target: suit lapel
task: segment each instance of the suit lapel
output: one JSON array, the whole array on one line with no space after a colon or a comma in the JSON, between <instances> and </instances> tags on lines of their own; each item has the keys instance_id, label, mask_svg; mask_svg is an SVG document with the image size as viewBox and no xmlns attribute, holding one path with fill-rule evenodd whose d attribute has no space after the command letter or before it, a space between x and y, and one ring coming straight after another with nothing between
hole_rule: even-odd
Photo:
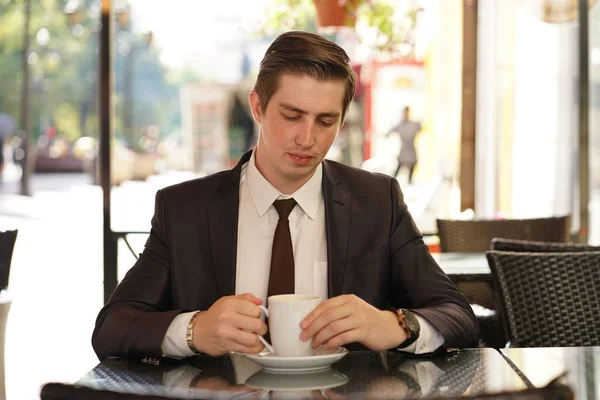
<instances>
[{"instance_id":1,"label":"suit lapel","mask_svg":"<svg viewBox=\"0 0 600 400\"><path fill-rule=\"evenodd\" d=\"M343 282L346 263L350 228L350 210L351 198L350 193L340 186L338 177L331 165L327 161L323 161L323 192L325 209L327 247L328 271L328 293L329 297L334 297L342 294Z\"/></svg>"},{"instance_id":2,"label":"suit lapel","mask_svg":"<svg viewBox=\"0 0 600 400\"><path fill-rule=\"evenodd\" d=\"M211 252L213 261L213 265L219 297L233 295L235 291L238 225L239 203L239 185L242 165L250 159L251 152L247 152L240 160L236 167L226 173L220 186L215 200L209 208L208 213Z\"/></svg>"}]
</instances>

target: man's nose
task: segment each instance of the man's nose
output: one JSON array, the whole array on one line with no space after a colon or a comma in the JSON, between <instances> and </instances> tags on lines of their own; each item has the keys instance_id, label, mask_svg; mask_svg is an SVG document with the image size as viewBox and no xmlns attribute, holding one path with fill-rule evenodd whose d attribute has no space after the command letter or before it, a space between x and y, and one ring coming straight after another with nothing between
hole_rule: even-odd
<instances>
[{"instance_id":1,"label":"man's nose","mask_svg":"<svg viewBox=\"0 0 600 400\"><path fill-rule=\"evenodd\" d=\"M311 148L315 141L315 124L311 122L308 122L302 126L296 137L296 144L297 144L304 148Z\"/></svg>"}]
</instances>

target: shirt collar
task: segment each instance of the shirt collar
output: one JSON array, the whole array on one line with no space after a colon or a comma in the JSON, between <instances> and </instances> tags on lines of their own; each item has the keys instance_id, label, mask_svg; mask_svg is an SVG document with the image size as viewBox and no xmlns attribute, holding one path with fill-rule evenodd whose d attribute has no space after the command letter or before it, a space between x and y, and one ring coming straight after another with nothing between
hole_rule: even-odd
<instances>
[{"instance_id":1,"label":"shirt collar","mask_svg":"<svg viewBox=\"0 0 600 400\"><path fill-rule=\"evenodd\" d=\"M294 198L298 204L311 219L315 219L322 199L322 164L320 163L311 178L304 185L291 195L284 195L271 185L256 168L255 157L255 152L253 151L247 167L247 182L250 196L259 215L263 216L267 211L274 201L280 198Z\"/></svg>"}]
</instances>

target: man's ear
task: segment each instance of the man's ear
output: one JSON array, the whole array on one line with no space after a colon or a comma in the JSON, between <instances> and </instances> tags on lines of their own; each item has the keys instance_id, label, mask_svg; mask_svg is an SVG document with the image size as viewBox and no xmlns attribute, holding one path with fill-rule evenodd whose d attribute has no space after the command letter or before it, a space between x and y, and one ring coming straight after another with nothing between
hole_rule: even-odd
<instances>
[{"instance_id":1,"label":"man's ear","mask_svg":"<svg viewBox=\"0 0 600 400\"><path fill-rule=\"evenodd\" d=\"M261 109L260 100L258 94L255 90L251 90L249 94L249 98L248 99L253 117L256 122L260 124L262 118L261 113Z\"/></svg>"}]
</instances>

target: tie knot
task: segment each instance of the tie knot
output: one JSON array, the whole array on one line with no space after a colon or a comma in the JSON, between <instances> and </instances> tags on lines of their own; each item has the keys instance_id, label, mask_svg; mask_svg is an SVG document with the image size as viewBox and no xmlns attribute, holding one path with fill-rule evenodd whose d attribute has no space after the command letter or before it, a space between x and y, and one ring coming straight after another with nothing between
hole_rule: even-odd
<instances>
[{"instance_id":1,"label":"tie knot","mask_svg":"<svg viewBox=\"0 0 600 400\"><path fill-rule=\"evenodd\" d=\"M290 216L289 215L297 203L296 202L293 198L289 198L291 199L281 200L277 200L274 202L274 206L276 209L279 215L280 219L286 219Z\"/></svg>"}]
</instances>

